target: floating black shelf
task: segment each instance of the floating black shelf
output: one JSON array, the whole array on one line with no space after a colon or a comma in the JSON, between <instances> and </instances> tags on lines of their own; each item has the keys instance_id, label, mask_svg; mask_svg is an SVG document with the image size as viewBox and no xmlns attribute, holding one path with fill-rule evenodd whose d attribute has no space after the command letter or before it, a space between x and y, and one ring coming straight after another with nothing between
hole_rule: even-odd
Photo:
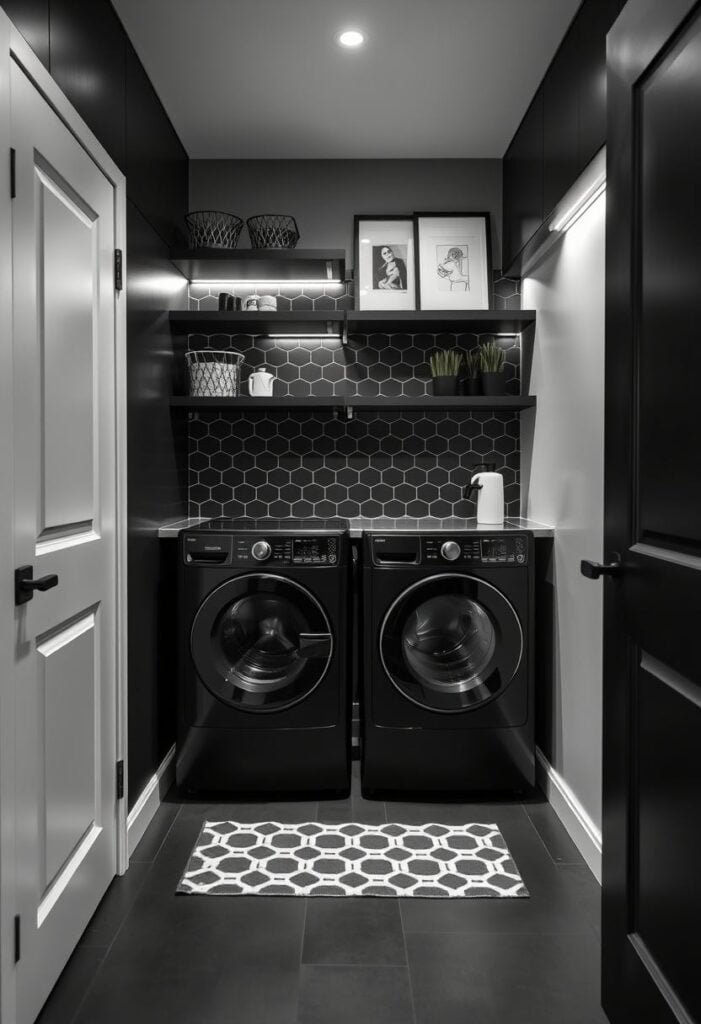
<instances>
[{"instance_id":1,"label":"floating black shelf","mask_svg":"<svg viewBox=\"0 0 701 1024\"><path fill-rule=\"evenodd\" d=\"M388 408L398 410L404 409L427 410L477 411L518 411L535 406L536 402L535 396L514 396L510 395L494 396L455 396L439 397L430 395L417 397L355 397L349 396L344 398L345 405L357 408L379 409Z\"/></svg>"},{"instance_id":2,"label":"floating black shelf","mask_svg":"<svg viewBox=\"0 0 701 1024\"><path fill-rule=\"evenodd\" d=\"M259 335L280 334L298 335L311 334L322 336L330 334L342 335L345 323L344 313L332 311L224 312L216 311L171 311L169 317L172 332L176 334L214 334L218 333Z\"/></svg>"},{"instance_id":3,"label":"floating black shelf","mask_svg":"<svg viewBox=\"0 0 701 1024\"><path fill-rule=\"evenodd\" d=\"M176 396L171 399L171 405L175 407L183 407L191 410L216 408L224 410L236 411L249 409L306 408L312 409L319 408L343 408L346 400L342 396L328 397L290 397L278 398L241 396L237 398L180 396Z\"/></svg>"},{"instance_id":4,"label":"floating black shelf","mask_svg":"<svg viewBox=\"0 0 701 1024\"><path fill-rule=\"evenodd\" d=\"M465 412L488 411L500 412L519 411L536 406L535 396L505 396L445 397L424 396L418 397L361 397L351 396L307 397L268 397L208 398L189 396L176 396L171 399L171 406L191 410L217 409L235 412L250 409L264 409L268 410L297 408L314 409L331 408L340 410L355 409L376 409L442 411L446 410Z\"/></svg>"},{"instance_id":5,"label":"floating black shelf","mask_svg":"<svg viewBox=\"0 0 701 1024\"><path fill-rule=\"evenodd\" d=\"M272 333L297 334L328 334L359 335L400 333L409 334L439 334L490 333L517 334L535 322L536 314L533 310L510 311L489 310L467 311L368 312L348 311L297 311L269 312L170 311L171 330L178 334L242 333L263 335Z\"/></svg>"},{"instance_id":6,"label":"floating black shelf","mask_svg":"<svg viewBox=\"0 0 701 1024\"><path fill-rule=\"evenodd\" d=\"M187 249L177 248L170 251L170 260L190 282L199 280L222 282L233 281L294 281L327 283L342 282L345 278L345 250L265 249Z\"/></svg>"},{"instance_id":7,"label":"floating black shelf","mask_svg":"<svg viewBox=\"0 0 701 1024\"><path fill-rule=\"evenodd\" d=\"M431 334L450 333L493 333L516 334L535 322L536 314L535 310L460 310L399 312L391 311L349 311L346 318L348 334L395 333L427 333Z\"/></svg>"}]
</instances>

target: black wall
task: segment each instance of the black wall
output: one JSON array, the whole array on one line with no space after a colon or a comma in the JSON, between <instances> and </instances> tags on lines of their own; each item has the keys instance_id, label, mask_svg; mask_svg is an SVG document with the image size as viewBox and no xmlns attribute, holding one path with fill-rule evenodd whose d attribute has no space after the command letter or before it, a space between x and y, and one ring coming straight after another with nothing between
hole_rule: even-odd
<instances>
[{"instance_id":1,"label":"black wall","mask_svg":"<svg viewBox=\"0 0 701 1024\"><path fill-rule=\"evenodd\" d=\"M353 259L353 227L355 214L410 214L414 211L448 212L488 211L490 215L493 267L501 268L501 161L496 159L225 160L192 160L190 167L190 209L216 209L233 212L245 218L264 212L291 212L297 220L301 235L300 248L343 248ZM241 246L249 245L245 230Z\"/></svg>"},{"instance_id":2,"label":"black wall","mask_svg":"<svg viewBox=\"0 0 701 1024\"><path fill-rule=\"evenodd\" d=\"M175 739L175 642L176 618L174 545L159 542L155 533L163 520L183 517L186 501L187 443L185 419L171 421L169 399L181 386L176 367L182 366L185 339L172 337L168 321L168 309L185 307L187 283L168 261L167 246L130 200L127 223L131 261L127 281L128 321L128 469L129 525L128 569L129 587L128 627L129 637L129 801L131 806Z\"/></svg>"},{"instance_id":3,"label":"black wall","mask_svg":"<svg viewBox=\"0 0 701 1024\"><path fill-rule=\"evenodd\" d=\"M159 636L169 636L174 620L173 589L166 566L162 565L156 526L164 517L185 515L186 491L175 466L178 445L185 445L180 463L185 472L187 443L181 427L172 427L167 401L172 393L176 361L166 317L168 308L186 305L186 283L168 260L167 244L179 240L188 201L188 158L109 0L4 0L1 5L127 178L127 247L129 606L129 801L131 807L174 740L173 673L166 644L159 644Z\"/></svg>"},{"instance_id":4,"label":"black wall","mask_svg":"<svg viewBox=\"0 0 701 1024\"><path fill-rule=\"evenodd\" d=\"M606 141L606 35L624 5L625 0L584 0L577 12L504 156L503 167L503 252L502 266L507 273L518 274L529 242L563 196Z\"/></svg>"},{"instance_id":5,"label":"black wall","mask_svg":"<svg viewBox=\"0 0 701 1024\"><path fill-rule=\"evenodd\" d=\"M109 0L3 0L1 5L34 50L68 98L127 177L128 197L167 243L179 240L188 201L188 157Z\"/></svg>"}]
</instances>

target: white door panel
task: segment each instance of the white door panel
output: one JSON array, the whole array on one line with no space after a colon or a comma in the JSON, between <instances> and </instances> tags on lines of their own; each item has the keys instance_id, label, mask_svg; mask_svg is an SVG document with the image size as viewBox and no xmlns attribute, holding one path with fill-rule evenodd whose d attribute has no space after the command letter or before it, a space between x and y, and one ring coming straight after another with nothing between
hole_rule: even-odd
<instances>
[{"instance_id":1,"label":"white door panel","mask_svg":"<svg viewBox=\"0 0 701 1024\"><path fill-rule=\"evenodd\" d=\"M17 967L18 1024L32 1024L116 870L116 763L115 310L113 263L115 221L115 188L15 64L11 72L12 144L16 151L17 194L13 202L13 271L15 435L15 565L33 565L34 578L56 573L59 585L17 608L15 656L17 859L17 908L21 918L22 954Z\"/></svg>"},{"instance_id":2,"label":"white door panel","mask_svg":"<svg viewBox=\"0 0 701 1024\"><path fill-rule=\"evenodd\" d=\"M95 611L91 612L77 621L62 625L45 638L37 638L37 650L40 660L39 713L43 741L44 767L39 804L44 834L43 898L100 816L100 779L94 775L96 731L100 708L98 631ZM66 736L72 737L72 744L66 745Z\"/></svg>"},{"instance_id":3,"label":"white door panel","mask_svg":"<svg viewBox=\"0 0 701 1024\"><path fill-rule=\"evenodd\" d=\"M40 309L43 409L43 500L42 533L70 528L75 524L92 524L94 517L94 426L93 415L98 329L95 313L95 285L99 277L99 219L96 213L74 198L52 169L35 166L41 252L41 287L38 294Z\"/></svg>"}]
</instances>

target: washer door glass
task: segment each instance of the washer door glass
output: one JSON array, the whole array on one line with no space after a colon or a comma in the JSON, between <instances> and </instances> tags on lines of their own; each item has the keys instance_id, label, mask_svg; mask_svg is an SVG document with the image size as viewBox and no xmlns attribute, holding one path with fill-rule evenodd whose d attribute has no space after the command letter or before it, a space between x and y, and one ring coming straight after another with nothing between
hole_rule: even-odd
<instances>
[{"instance_id":1,"label":"washer door glass","mask_svg":"<svg viewBox=\"0 0 701 1024\"><path fill-rule=\"evenodd\" d=\"M383 623L380 636L380 651L383 664L392 683L407 698L424 708L442 712L461 712L483 705L498 696L510 682L520 665L523 651L523 636L518 616L508 599L492 585L472 577L455 574L443 574L420 582L407 589L392 605Z\"/></svg>"},{"instance_id":2,"label":"washer door glass","mask_svg":"<svg viewBox=\"0 0 701 1024\"><path fill-rule=\"evenodd\" d=\"M198 674L209 690L219 699L242 710L263 712L283 709L303 700L318 686L326 672L332 658L333 642L329 621L319 602L305 589L293 581L272 575L253 574L228 581L211 593L202 604L194 620L191 635L191 655Z\"/></svg>"}]
</instances>

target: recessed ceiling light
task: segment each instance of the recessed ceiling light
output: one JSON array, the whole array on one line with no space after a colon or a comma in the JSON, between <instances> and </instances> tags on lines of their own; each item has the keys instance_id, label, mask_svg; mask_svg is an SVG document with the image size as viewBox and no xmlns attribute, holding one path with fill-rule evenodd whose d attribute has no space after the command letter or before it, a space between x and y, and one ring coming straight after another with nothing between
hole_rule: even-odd
<instances>
[{"instance_id":1,"label":"recessed ceiling light","mask_svg":"<svg viewBox=\"0 0 701 1024\"><path fill-rule=\"evenodd\" d=\"M347 29L340 32L336 37L338 44L346 48L356 48L362 45L365 41L365 34L356 29Z\"/></svg>"}]
</instances>

